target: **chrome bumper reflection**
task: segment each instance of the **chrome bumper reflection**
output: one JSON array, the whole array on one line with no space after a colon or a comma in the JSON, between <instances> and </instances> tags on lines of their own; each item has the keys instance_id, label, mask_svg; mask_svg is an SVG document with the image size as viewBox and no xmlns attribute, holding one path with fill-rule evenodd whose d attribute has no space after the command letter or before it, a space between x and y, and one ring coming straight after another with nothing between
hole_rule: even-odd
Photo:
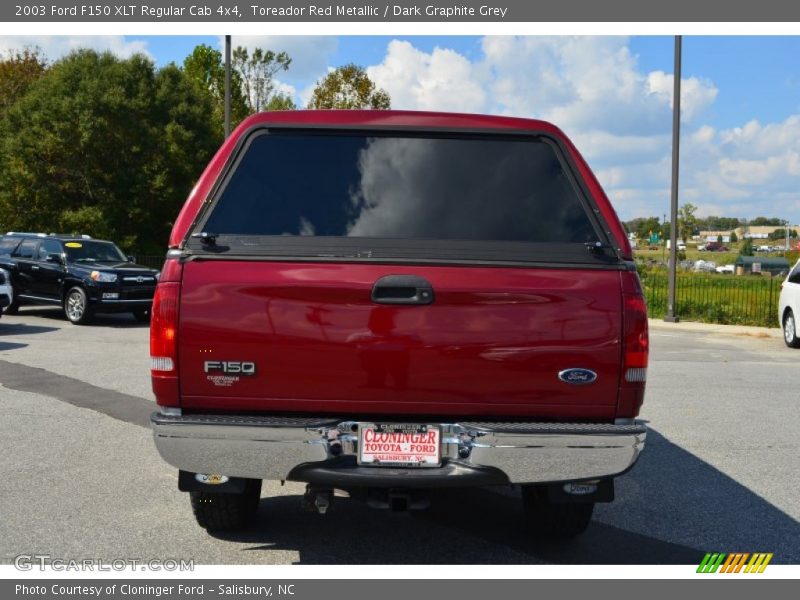
<instances>
[{"instance_id":1,"label":"chrome bumper reflection","mask_svg":"<svg viewBox=\"0 0 800 600\"><path fill-rule=\"evenodd\" d=\"M357 422L325 419L280 417L233 417L210 415L168 415L153 413L151 420L157 449L166 462L180 469L200 473L218 473L230 476L277 480L289 479L289 473L298 465L357 455ZM647 428L640 421L626 424L538 423L498 423L463 422L442 424L442 461L472 467L490 467L502 471L510 483L541 483L610 477L623 473L634 465L644 446Z\"/></svg>"}]
</instances>

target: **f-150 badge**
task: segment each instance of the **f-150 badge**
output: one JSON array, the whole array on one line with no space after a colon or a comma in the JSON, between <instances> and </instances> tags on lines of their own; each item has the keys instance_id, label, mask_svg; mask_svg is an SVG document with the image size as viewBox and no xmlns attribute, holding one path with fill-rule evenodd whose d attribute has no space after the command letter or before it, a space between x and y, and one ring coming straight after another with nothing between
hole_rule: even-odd
<instances>
[{"instance_id":1,"label":"f-150 badge","mask_svg":"<svg viewBox=\"0 0 800 600\"><path fill-rule=\"evenodd\" d=\"M558 378L562 381L574 385L584 385L593 383L597 378L597 373L589 369L577 368L570 368L562 371L558 373Z\"/></svg>"},{"instance_id":2,"label":"f-150 badge","mask_svg":"<svg viewBox=\"0 0 800 600\"><path fill-rule=\"evenodd\" d=\"M240 376L254 376L256 373L256 366L254 362L232 361L204 361L204 372L208 374L206 379L216 386L225 387L229 387L240 380Z\"/></svg>"}]
</instances>

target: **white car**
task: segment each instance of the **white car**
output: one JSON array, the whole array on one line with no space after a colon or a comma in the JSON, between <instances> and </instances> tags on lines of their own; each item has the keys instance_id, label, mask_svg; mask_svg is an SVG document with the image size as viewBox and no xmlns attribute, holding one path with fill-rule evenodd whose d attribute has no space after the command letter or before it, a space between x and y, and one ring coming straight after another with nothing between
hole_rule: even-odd
<instances>
[{"instance_id":1,"label":"white car","mask_svg":"<svg viewBox=\"0 0 800 600\"><path fill-rule=\"evenodd\" d=\"M794 348L800 348L800 339L798 336L797 321L800 316L800 260L798 260L781 286L779 302L779 321L783 330L784 339L787 346Z\"/></svg>"},{"instance_id":2,"label":"white car","mask_svg":"<svg viewBox=\"0 0 800 600\"><path fill-rule=\"evenodd\" d=\"M735 271L735 266L731 264L727 264L729 265L724 265L716 267L716 271L717 273L728 274L733 274Z\"/></svg>"},{"instance_id":3,"label":"white car","mask_svg":"<svg viewBox=\"0 0 800 600\"><path fill-rule=\"evenodd\" d=\"M716 271L716 263L713 261L709 261L699 260L694 263L693 270L696 272L710 272L712 273Z\"/></svg>"},{"instance_id":4,"label":"white car","mask_svg":"<svg viewBox=\"0 0 800 600\"><path fill-rule=\"evenodd\" d=\"M0 315L2 315L3 310L10 305L13 299L13 294L10 281L10 275L5 269L0 269Z\"/></svg>"}]
</instances>

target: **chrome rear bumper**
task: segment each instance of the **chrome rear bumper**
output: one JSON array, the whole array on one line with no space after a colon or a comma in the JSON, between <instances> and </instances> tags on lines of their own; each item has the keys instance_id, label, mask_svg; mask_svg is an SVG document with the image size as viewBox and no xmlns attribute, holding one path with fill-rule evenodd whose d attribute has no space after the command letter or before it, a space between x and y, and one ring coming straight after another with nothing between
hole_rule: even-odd
<instances>
[{"instance_id":1,"label":"chrome rear bumper","mask_svg":"<svg viewBox=\"0 0 800 600\"><path fill-rule=\"evenodd\" d=\"M332 484L355 485L360 481L369 481L371 486L382 479L389 485L403 486L402 477L407 477L417 485L434 487L447 481L446 485L482 485L486 483L540 483L597 479L619 475L633 466L644 446L646 431L645 424L543 423L517 422L512 423L468 422L442 423L442 468L356 467L358 422L338 419L266 416L174 415L155 413L150 417L157 449L166 462L184 471L261 479L310 481L308 472L321 471L328 473Z\"/></svg>"}]
</instances>

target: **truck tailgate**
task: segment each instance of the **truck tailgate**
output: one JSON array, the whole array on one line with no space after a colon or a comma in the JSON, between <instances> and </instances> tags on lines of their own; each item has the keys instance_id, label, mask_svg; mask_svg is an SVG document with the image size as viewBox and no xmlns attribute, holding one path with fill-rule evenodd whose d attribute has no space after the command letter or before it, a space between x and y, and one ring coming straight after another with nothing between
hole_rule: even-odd
<instances>
[{"instance_id":1,"label":"truck tailgate","mask_svg":"<svg viewBox=\"0 0 800 600\"><path fill-rule=\"evenodd\" d=\"M621 311L619 270L598 268L531 268L463 266L408 266L365 264L199 259L184 264L178 344L182 408L285 412L310 411L327 414L424 415L464 415L500 417L614 418L621 365ZM371 292L376 280L388 275L413 275L429 281L436 299L428 305L390 305L373 302ZM559 373L568 369L591 370L598 376L592 383L561 381Z\"/></svg>"}]
</instances>

